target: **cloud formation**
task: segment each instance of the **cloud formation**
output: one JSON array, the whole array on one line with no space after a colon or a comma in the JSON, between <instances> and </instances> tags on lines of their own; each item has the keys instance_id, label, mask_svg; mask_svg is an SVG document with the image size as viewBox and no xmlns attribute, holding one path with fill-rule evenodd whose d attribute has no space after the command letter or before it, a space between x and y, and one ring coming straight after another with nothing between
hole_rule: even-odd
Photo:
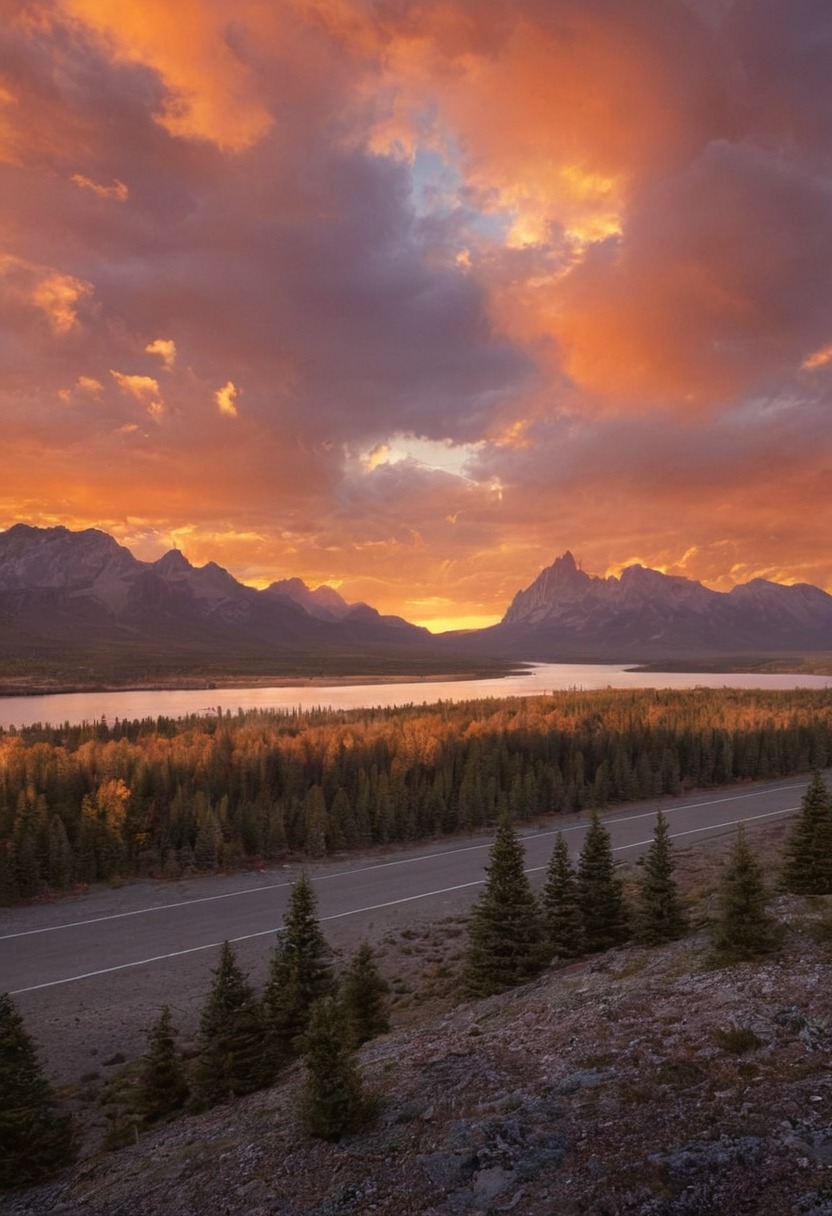
<instances>
[{"instance_id":1,"label":"cloud formation","mask_svg":"<svg viewBox=\"0 0 832 1216\"><path fill-rule=\"evenodd\" d=\"M238 417L238 411L236 403L239 395L240 390L229 380L226 384L215 392L214 398L220 413L228 417Z\"/></svg>"},{"instance_id":2,"label":"cloud formation","mask_svg":"<svg viewBox=\"0 0 832 1216\"><path fill-rule=\"evenodd\" d=\"M599 574L633 558L725 588L756 575L832 585L832 422L832 256L830 18L822 0L665 0L659 14L654 0L404 0L394 5L371 0L214 0L178 5L140 0L30 0L12 5L0 34L0 389L7 459L0 501L0 527L18 521L106 527L147 557L177 541L195 561L217 560L253 583L297 575L420 621L484 620L500 615L515 591L568 546Z\"/></svg>"}]
</instances>

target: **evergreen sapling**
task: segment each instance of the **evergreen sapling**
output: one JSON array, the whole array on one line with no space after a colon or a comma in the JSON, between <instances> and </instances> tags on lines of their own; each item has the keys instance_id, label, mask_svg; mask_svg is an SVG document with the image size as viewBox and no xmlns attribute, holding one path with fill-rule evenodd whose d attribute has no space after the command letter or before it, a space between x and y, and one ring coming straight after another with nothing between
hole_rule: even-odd
<instances>
[{"instance_id":1,"label":"evergreen sapling","mask_svg":"<svg viewBox=\"0 0 832 1216\"><path fill-rule=\"evenodd\" d=\"M264 1064L262 1023L252 989L237 963L231 945L226 941L222 946L219 964L214 971L214 980L200 1022L194 1098L197 1108L206 1108L240 1095L250 1093L266 1084L270 1078Z\"/></svg>"},{"instance_id":2,"label":"evergreen sapling","mask_svg":"<svg viewBox=\"0 0 832 1216\"><path fill-rule=\"evenodd\" d=\"M359 946L343 979L341 1000L345 1018L354 1045L358 1046L388 1031L390 1024L387 999L389 984L379 974L371 946L365 941Z\"/></svg>"},{"instance_id":3,"label":"evergreen sapling","mask_svg":"<svg viewBox=\"0 0 832 1216\"><path fill-rule=\"evenodd\" d=\"M739 824L719 894L719 911L711 930L712 947L717 961L729 963L752 960L772 952L779 943L780 935L776 923L766 910L767 898L761 867L746 842L743 824Z\"/></svg>"},{"instance_id":4,"label":"evergreen sapling","mask_svg":"<svg viewBox=\"0 0 832 1216\"><path fill-rule=\"evenodd\" d=\"M637 891L638 905L636 915L636 938L643 945L655 945L679 939L687 930L687 920L675 879L675 862L666 816L659 809L652 842L644 858Z\"/></svg>"},{"instance_id":5,"label":"evergreen sapling","mask_svg":"<svg viewBox=\"0 0 832 1216\"><path fill-rule=\"evenodd\" d=\"M356 1068L348 1036L345 1032L343 1012L332 996L317 1001L312 1007L302 1042L306 1073L301 1105L304 1128L311 1136L332 1141L358 1130L368 1122L374 1113L373 1104L364 1096L360 1077Z\"/></svg>"},{"instance_id":6,"label":"evergreen sapling","mask_svg":"<svg viewBox=\"0 0 832 1216\"><path fill-rule=\"evenodd\" d=\"M542 905L547 957L565 960L581 957L584 937L581 910L579 905L576 873L569 856L568 848L563 835L559 831L547 869L542 895Z\"/></svg>"},{"instance_id":7,"label":"evergreen sapling","mask_svg":"<svg viewBox=\"0 0 832 1216\"><path fill-rule=\"evenodd\" d=\"M832 799L821 772L816 770L801 802L800 814L795 821L786 846L786 857L783 876L783 885L787 891L799 894L823 895L832 893Z\"/></svg>"},{"instance_id":8,"label":"evergreen sapling","mask_svg":"<svg viewBox=\"0 0 832 1216\"><path fill-rule=\"evenodd\" d=\"M485 885L469 919L467 956L464 977L466 992L473 997L481 997L504 991L529 979L540 970L543 962L543 944L539 910L527 876L524 871L524 849L508 817L499 822L490 852Z\"/></svg>"},{"instance_id":9,"label":"evergreen sapling","mask_svg":"<svg viewBox=\"0 0 832 1216\"><path fill-rule=\"evenodd\" d=\"M181 1109L185 1103L188 1093L181 1056L177 1049L170 1008L165 1006L157 1020L147 1032L147 1051L141 1062L138 1099L138 1112L146 1122L153 1122Z\"/></svg>"},{"instance_id":10,"label":"evergreen sapling","mask_svg":"<svg viewBox=\"0 0 832 1216\"><path fill-rule=\"evenodd\" d=\"M321 931L316 915L317 900L310 879L304 873L294 886L283 930L272 957L263 1003L263 1014L266 1037L266 1054L273 1074L298 1054L301 1038L306 1031L312 1005L324 997L335 994L336 982L330 961L331 951Z\"/></svg>"},{"instance_id":11,"label":"evergreen sapling","mask_svg":"<svg viewBox=\"0 0 832 1216\"><path fill-rule=\"evenodd\" d=\"M59 1112L56 1097L42 1070L34 1043L25 1028L22 1018L8 994L0 994L0 1189L33 1184L47 1178L74 1160L76 1153L76 1132L71 1116Z\"/></svg>"},{"instance_id":12,"label":"evergreen sapling","mask_svg":"<svg viewBox=\"0 0 832 1216\"><path fill-rule=\"evenodd\" d=\"M616 876L610 834L601 821L597 811L593 811L585 840L579 858L577 873L578 899L584 933L584 947L587 952L597 952L622 944L628 937L628 921L621 880Z\"/></svg>"}]
</instances>

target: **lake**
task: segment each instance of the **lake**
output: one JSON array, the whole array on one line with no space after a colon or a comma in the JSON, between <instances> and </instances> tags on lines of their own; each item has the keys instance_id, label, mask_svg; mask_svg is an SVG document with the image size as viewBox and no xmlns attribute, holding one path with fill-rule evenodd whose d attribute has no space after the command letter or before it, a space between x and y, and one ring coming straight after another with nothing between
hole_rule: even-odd
<instances>
[{"instance_id":1,"label":"lake","mask_svg":"<svg viewBox=\"0 0 832 1216\"><path fill-rule=\"evenodd\" d=\"M106 717L107 721L170 717L239 709L291 709L386 707L492 697L525 696L570 689L727 687L763 689L832 688L832 676L740 673L636 673L614 664L531 664L527 671L506 677L445 681L233 689L91 692L0 698L0 728L21 727L42 723L77 725Z\"/></svg>"}]
</instances>

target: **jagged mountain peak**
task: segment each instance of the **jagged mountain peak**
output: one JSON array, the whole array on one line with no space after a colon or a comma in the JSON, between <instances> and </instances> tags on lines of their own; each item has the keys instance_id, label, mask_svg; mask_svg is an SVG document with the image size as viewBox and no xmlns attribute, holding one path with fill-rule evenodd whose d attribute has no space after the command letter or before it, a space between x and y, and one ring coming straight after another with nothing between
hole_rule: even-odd
<instances>
[{"instance_id":1,"label":"jagged mountain peak","mask_svg":"<svg viewBox=\"0 0 832 1216\"><path fill-rule=\"evenodd\" d=\"M152 564L155 572L163 577L191 572L194 568L182 552L175 548L168 551L160 558Z\"/></svg>"},{"instance_id":2,"label":"jagged mountain peak","mask_svg":"<svg viewBox=\"0 0 832 1216\"><path fill-rule=\"evenodd\" d=\"M12 557L25 556L51 549L72 548L85 551L98 550L108 553L128 553L111 535L99 529L91 528L73 531L62 525L51 526L43 528L19 522L0 534L0 559L7 560Z\"/></svg>"},{"instance_id":3,"label":"jagged mountain peak","mask_svg":"<svg viewBox=\"0 0 832 1216\"><path fill-rule=\"evenodd\" d=\"M42 528L20 523L0 534L0 590L37 587L44 588L86 588L102 580L117 578L140 565L129 551L108 534L95 528L74 532L62 526Z\"/></svg>"},{"instance_id":4,"label":"jagged mountain peak","mask_svg":"<svg viewBox=\"0 0 832 1216\"><path fill-rule=\"evenodd\" d=\"M717 592L696 581L633 563L616 576L605 578L585 574L568 550L514 598L500 624L489 631L489 640L503 641L511 652L524 657L550 660L573 655L626 659L673 655L832 648L832 597L819 588L804 584L789 586L756 579L729 592Z\"/></svg>"},{"instance_id":5,"label":"jagged mountain peak","mask_svg":"<svg viewBox=\"0 0 832 1216\"><path fill-rule=\"evenodd\" d=\"M547 574L550 580L573 582L577 580L582 581L588 577L570 550L566 550L562 555L556 558L552 564L541 573L541 577Z\"/></svg>"},{"instance_id":6,"label":"jagged mountain peak","mask_svg":"<svg viewBox=\"0 0 832 1216\"><path fill-rule=\"evenodd\" d=\"M287 598L300 605L312 615L322 619L339 620L345 617L354 606L349 604L335 589L325 584L312 589L299 576L273 582L266 590L270 594Z\"/></svg>"}]
</instances>

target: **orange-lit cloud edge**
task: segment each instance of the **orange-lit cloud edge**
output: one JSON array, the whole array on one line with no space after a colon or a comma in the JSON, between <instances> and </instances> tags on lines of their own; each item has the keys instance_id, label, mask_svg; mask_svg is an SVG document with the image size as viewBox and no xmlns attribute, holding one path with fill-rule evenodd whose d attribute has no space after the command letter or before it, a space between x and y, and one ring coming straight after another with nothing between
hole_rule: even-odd
<instances>
[{"instance_id":1,"label":"orange-lit cloud edge","mask_svg":"<svg viewBox=\"0 0 832 1216\"><path fill-rule=\"evenodd\" d=\"M279 6L212 0L171 6L156 0L46 0L17 6L0 37L0 301L4 461L0 521L101 527L146 559L177 543L196 565L214 559L254 586L295 575L436 629L489 624L555 555L570 547L590 573L614 574L634 560L723 590L756 576L832 587L832 424L832 227L824 117L832 108L832 82L809 48L826 17L820 0L795 10L777 0L755 18L742 3L668 0L660 23L651 0L635 0L619 13L601 0L477 0L376 5L369 0L290 0Z\"/></svg>"}]
</instances>

